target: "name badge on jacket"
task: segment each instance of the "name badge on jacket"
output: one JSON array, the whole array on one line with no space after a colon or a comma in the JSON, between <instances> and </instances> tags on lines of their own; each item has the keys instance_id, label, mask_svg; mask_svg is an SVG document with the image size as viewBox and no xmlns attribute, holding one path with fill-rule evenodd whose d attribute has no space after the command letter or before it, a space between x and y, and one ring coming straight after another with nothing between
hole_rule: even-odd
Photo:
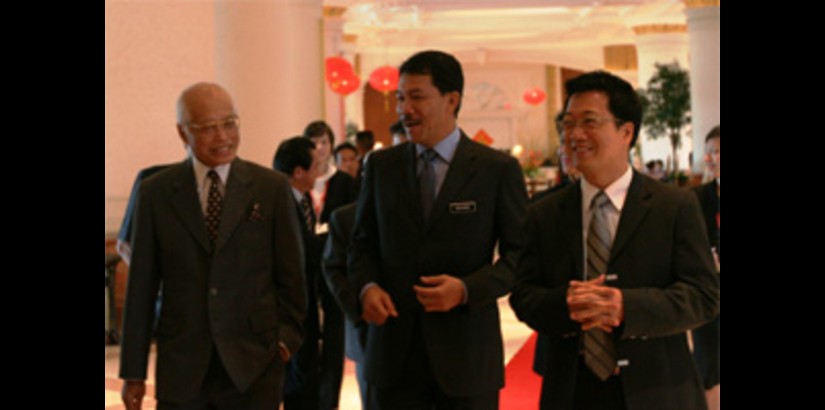
<instances>
[{"instance_id":1,"label":"name badge on jacket","mask_svg":"<svg viewBox=\"0 0 825 410\"><path fill-rule=\"evenodd\" d=\"M463 202L454 202L449 204L450 214L468 214L476 212L476 201L465 201Z\"/></svg>"}]
</instances>

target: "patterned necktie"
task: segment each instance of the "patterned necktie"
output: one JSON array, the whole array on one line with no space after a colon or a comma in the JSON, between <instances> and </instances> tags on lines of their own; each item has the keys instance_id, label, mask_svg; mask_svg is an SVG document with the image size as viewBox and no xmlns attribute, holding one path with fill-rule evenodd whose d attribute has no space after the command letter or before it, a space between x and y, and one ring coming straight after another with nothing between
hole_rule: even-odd
<instances>
[{"instance_id":1,"label":"patterned necktie","mask_svg":"<svg viewBox=\"0 0 825 410\"><path fill-rule=\"evenodd\" d=\"M307 231L313 234L315 233L315 220L310 200L309 199L309 195L305 194L302 199L300 203L305 225L307 229Z\"/></svg>"},{"instance_id":2,"label":"patterned necktie","mask_svg":"<svg viewBox=\"0 0 825 410\"><path fill-rule=\"evenodd\" d=\"M428 220L436 197L436 177L434 161L438 156L437 152L432 149L428 149L421 153L421 158L423 162L423 166L419 178L421 203L425 220Z\"/></svg>"},{"instance_id":3,"label":"patterned necktie","mask_svg":"<svg viewBox=\"0 0 825 410\"><path fill-rule=\"evenodd\" d=\"M604 208L610 205L609 199L603 191L599 191L591 203L591 209L593 213L589 228L587 239L587 279L591 280L607 272L607 265L609 258L612 241ZM605 380L613 373L616 366L617 354L612 335L598 328L593 328L584 333L584 349L585 363L601 380Z\"/></svg>"},{"instance_id":4,"label":"patterned necktie","mask_svg":"<svg viewBox=\"0 0 825 410\"><path fill-rule=\"evenodd\" d=\"M210 170L207 174L207 176L210 181L207 202L206 222L207 232L211 242L213 245L217 236L222 205L222 196L220 189L221 180L216 171Z\"/></svg>"}]
</instances>

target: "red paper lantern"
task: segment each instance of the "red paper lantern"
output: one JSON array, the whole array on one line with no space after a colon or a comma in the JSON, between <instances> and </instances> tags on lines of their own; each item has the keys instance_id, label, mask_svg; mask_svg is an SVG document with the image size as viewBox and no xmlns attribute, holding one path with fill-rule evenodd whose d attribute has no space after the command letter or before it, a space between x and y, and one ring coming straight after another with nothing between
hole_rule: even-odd
<instances>
[{"instance_id":1,"label":"red paper lantern","mask_svg":"<svg viewBox=\"0 0 825 410\"><path fill-rule=\"evenodd\" d=\"M383 66L376 69L371 73L369 80L369 84L378 91L383 92L389 92L397 89L399 78L399 71L394 67L386 65L388 66Z\"/></svg>"},{"instance_id":2,"label":"red paper lantern","mask_svg":"<svg viewBox=\"0 0 825 410\"><path fill-rule=\"evenodd\" d=\"M325 76L327 81L330 82L337 81L347 77L353 73L353 67L347 60L341 57L328 57L325 61Z\"/></svg>"},{"instance_id":3,"label":"red paper lantern","mask_svg":"<svg viewBox=\"0 0 825 410\"><path fill-rule=\"evenodd\" d=\"M523 96L524 101L532 105L539 105L544 101L546 97L546 93L540 88L537 87L526 91Z\"/></svg>"},{"instance_id":4,"label":"red paper lantern","mask_svg":"<svg viewBox=\"0 0 825 410\"><path fill-rule=\"evenodd\" d=\"M344 77L334 81L329 82L330 88L335 92L344 96L345 96L357 90L360 86L360 80L354 73L350 73L350 74Z\"/></svg>"}]
</instances>

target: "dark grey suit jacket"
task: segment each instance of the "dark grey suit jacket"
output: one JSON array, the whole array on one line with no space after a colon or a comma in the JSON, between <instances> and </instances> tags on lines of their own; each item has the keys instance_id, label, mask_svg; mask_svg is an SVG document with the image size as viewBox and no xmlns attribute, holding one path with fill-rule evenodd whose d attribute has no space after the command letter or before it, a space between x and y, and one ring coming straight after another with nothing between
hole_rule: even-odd
<instances>
[{"instance_id":1,"label":"dark grey suit jacket","mask_svg":"<svg viewBox=\"0 0 825 410\"><path fill-rule=\"evenodd\" d=\"M228 374L238 389L244 391L274 359L279 361L278 344L283 341L291 352L296 352L302 340L301 322L306 308L303 274L303 249L294 210L294 202L287 180L281 174L236 158L227 179L219 230L214 252L210 245L198 196L192 163L186 160L148 178L140 186L132 246L133 250L124 315L120 377L126 379L145 379L155 304L159 286L163 288L163 301L157 332L156 394L159 400L178 402L190 400L198 393L215 345Z\"/></svg>"},{"instance_id":2,"label":"dark grey suit jacket","mask_svg":"<svg viewBox=\"0 0 825 410\"><path fill-rule=\"evenodd\" d=\"M431 368L441 389L450 396L468 396L491 392L503 386L503 350L497 298L508 293L512 286L515 268L523 248L522 224L527 197L521 169L514 158L472 141L462 134L453 159L433 207L430 219L425 222L421 208L416 173L415 145L408 143L372 153L368 163L358 202L351 269L356 290L374 281L391 295L399 314L381 326L369 325L367 341L366 379L381 388L402 382L401 368L409 354L415 324L419 321ZM469 302L444 313L425 313L412 288L422 275L453 274L463 280L468 290ZM500 259L493 264L493 252L498 243Z\"/></svg>"},{"instance_id":3,"label":"dark grey suit jacket","mask_svg":"<svg viewBox=\"0 0 825 410\"><path fill-rule=\"evenodd\" d=\"M701 409L706 407L703 391L687 342L686 331L712 319L719 311L719 288L698 203L692 193L651 179L634 172L621 215L608 265L608 273L618 275L609 285L622 289L625 316L623 324L613 333L619 355L622 382L627 409ZM541 409L571 409L579 355L580 326L570 319L565 297L569 281L583 278L583 260L581 193L580 183L545 197L529 208L526 225L527 245L510 301L518 317L534 329L547 336L546 372L543 380Z\"/></svg>"},{"instance_id":4,"label":"dark grey suit jacket","mask_svg":"<svg viewBox=\"0 0 825 410\"><path fill-rule=\"evenodd\" d=\"M355 222L356 204L352 203L341 207L332 212L329 224L329 233L323 254L323 272L328 286L337 303L346 314L345 321L345 331L346 339L345 348L346 356L357 362L364 360L366 340L366 322L352 319L358 316L358 298L360 290L356 290L350 282L350 276L347 270L352 240L351 240L353 228Z\"/></svg>"}]
</instances>

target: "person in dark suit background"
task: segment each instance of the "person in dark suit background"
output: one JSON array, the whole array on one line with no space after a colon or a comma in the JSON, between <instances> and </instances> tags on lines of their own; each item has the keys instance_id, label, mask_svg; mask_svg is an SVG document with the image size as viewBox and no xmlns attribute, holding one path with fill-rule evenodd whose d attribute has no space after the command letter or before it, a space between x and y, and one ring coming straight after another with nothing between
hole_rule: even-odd
<instances>
[{"instance_id":1,"label":"person in dark suit background","mask_svg":"<svg viewBox=\"0 0 825 410\"><path fill-rule=\"evenodd\" d=\"M315 121L306 126L303 135L315 144L320 166L320 173L311 192L316 215L319 215L317 233L320 237L321 248L326 240L329 218L332 212L340 206L354 202L357 198L357 185L355 179L348 174L336 168L332 163L332 149L334 142L333 130L324 121ZM319 299L323 310L322 331L322 339L319 410L330 410L338 408L344 365L344 318L342 312L322 280L319 289ZM320 266L320 251L316 262Z\"/></svg>"},{"instance_id":2,"label":"person in dark suit background","mask_svg":"<svg viewBox=\"0 0 825 410\"><path fill-rule=\"evenodd\" d=\"M286 177L237 157L236 153L240 140L240 121L228 92L217 84L199 83L184 90L178 101L178 134L186 146L190 156L140 183L132 241L132 254L124 313L120 376L125 380L122 396L126 409L140 409L143 398L155 303L160 285L165 290L157 331L156 395L159 409L245 409L278 408L285 361L300 347L303 335L301 326L306 306L303 277L303 251Z\"/></svg>"},{"instance_id":3,"label":"person in dark suit background","mask_svg":"<svg viewBox=\"0 0 825 410\"><path fill-rule=\"evenodd\" d=\"M303 344L287 365L284 393L284 410L314 410L319 408L320 376L320 343L321 335L318 305L318 290L321 271L321 252L323 243L315 231L317 225L311 199L309 194L320 171L320 155L314 144L308 139L299 136L285 140L278 146L273 161L273 168L285 174L288 178L293 199L294 216L300 225L305 252L305 278L307 298L307 314L303 324L306 334Z\"/></svg>"},{"instance_id":4,"label":"person in dark suit background","mask_svg":"<svg viewBox=\"0 0 825 410\"><path fill-rule=\"evenodd\" d=\"M348 263L351 246L351 238L355 221L356 208L357 204L353 203L339 208L332 213L329 225L329 234L324 248L322 269L327 285L338 304L346 314L345 321L345 350L346 356L355 362L356 374L362 406L365 410L373 407L368 404L367 384L364 374L364 362L366 342L366 323L360 320L353 320L358 315L358 293L350 283L350 275L348 271Z\"/></svg>"},{"instance_id":5,"label":"person in dark suit background","mask_svg":"<svg viewBox=\"0 0 825 410\"><path fill-rule=\"evenodd\" d=\"M686 331L712 319L719 311L719 287L697 201L692 194L634 172L628 162L628 153L638 135L643 110L630 83L605 72L591 72L567 81L563 133L583 180L542 199L529 207L526 224L527 244L510 301L519 319L548 337L548 349L540 402L541 409L706 409L702 386L687 343Z\"/></svg>"},{"instance_id":6,"label":"person in dark suit background","mask_svg":"<svg viewBox=\"0 0 825 410\"><path fill-rule=\"evenodd\" d=\"M471 141L456 125L463 92L463 75L460 63L451 55L438 51L423 51L412 56L401 65L396 109L412 142L373 152L368 162L357 209L353 256L350 266L351 282L359 293L360 319L368 323L365 375L370 387L370 401L379 409L498 409L498 391L503 385L503 350L497 299L511 290L515 267L522 249L522 223L527 196L521 170L515 158ZM492 254L497 243L500 257L495 263Z\"/></svg>"},{"instance_id":7,"label":"person in dark suit background","mask_svg":"<svg viewBox=\"0 0 825 410\"><path fill-rule=\"evenodd\" d=\"M705 162L707 172L712 176L712 180L694 189L700 204L709 238L716 262L717 272L720 266L720 126L716 125L707 135L705 141ZM720 314L714 320L692 331L694 356L706 392L706 396L711 410L720 409ZM716 275L719 280L721 275Z\"/></svg>"},{"instance_id":8,"label":"person in dark suit background","mask_svg":"<svg viewBox=\"0 0 825 410\"><path fill-rule=\"evenodd\" d=\"M338 145L334 150L334 155L337 168L353 177L357 181L360 174L360 164L357 157L358 153L357 148L352 144L348 142L345 142Z\"/></svg>"}]
</instances>

